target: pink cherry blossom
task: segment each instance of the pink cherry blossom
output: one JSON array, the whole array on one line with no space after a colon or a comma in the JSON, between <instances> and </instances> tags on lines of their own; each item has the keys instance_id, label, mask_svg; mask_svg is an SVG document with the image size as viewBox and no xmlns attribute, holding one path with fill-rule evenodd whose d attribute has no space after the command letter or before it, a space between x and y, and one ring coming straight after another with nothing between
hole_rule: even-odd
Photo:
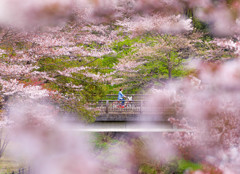
<instances>
[{"instance_id":1,"label":"pink cherry blossom","mask_svg":"<svg viewBox=\"0 0 240 174\"><path fill-rule=\"evenodd\" d=\"M15 79L11 79L8 81L1 79L0 78L0 83L2 86L2 90L5 95L12 95L17 94L25 96L31 98L39 98L48 97L50 94L49 90L43 89L39 86L35 86L27 85L29 86L24 86L24 84L20 83Z\"/></svg>"},{"instance_id":2,"label":"pink cherry blossom","mask_svg":"<svg viewBox=\"0 0 240 174\"><path fill-rule=\"evenodd\" d=\"M170 16L162 17L159 15L156 15L152 16L147 16L143 17L139 16L132 19L127 19L127 18L123 21L118 21L117 24L122 26L125 28L126 32L138 33L142 33L149 32L153 31L161 33L176 33L186 31L190 31L194 28L192 28L191 19L186 19L183 17L179 15L175 16L175 15Z\"/></svg>"}]
</instances>

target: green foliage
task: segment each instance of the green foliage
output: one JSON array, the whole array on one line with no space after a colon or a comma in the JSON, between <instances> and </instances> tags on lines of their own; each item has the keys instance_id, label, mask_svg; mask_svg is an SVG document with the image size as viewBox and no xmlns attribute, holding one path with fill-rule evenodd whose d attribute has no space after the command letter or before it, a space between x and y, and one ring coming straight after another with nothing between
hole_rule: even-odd
<instances>
[{"instance_id":1,"label":"green foliage","mask_svg":"<svg viewBox=\"0 0 240 174\"><path fill-rule=\"evenodd\" d=\"M92 78L84 76L83 74L73 73L73 77L69 77L60 75L61 76L56 77L56 82L54 86L55 86L57 90L58 90L62 93L66 94L70 94L74 93L78 95L81 95L82 99L81 100L86 102L94 100L95 101L99 100L104 94L105 96L105 90L104 92L105 87L100 83L96 81L95 82ZM82 90L78 91L75 90L69 87L67 87L64 85L69 83L77 86L82 85Z\"/></svg>"},{"instance_id":2,"label":"green foliage","mask_svg":"<svg viewBox=\"0 0 240 174\"><path fill-rule=\"evenodd\" d=\"M190 9L188 9L185 11L186 15L190 18L192 18L192 22L195 29L195 30L199 31L208 32L208 25L197 18L194 13L194 10L189 8Z\"/></svg>"},{"instance_id":3,"label":"green foliage","mask_svg":"<svg viewBox=\"0 0 240 174\"><path fill-rule=\"evenodd\" d=\"M123 56L130 55L135 52L137 48L135 47L134 46L135 43L142 43L146 44L150 46L154 46L157 42L157 38L155 38L148 34L147 34L133 38L129 38L127 35L123 41L118 41L114 43L112 49L117 52L119 57Z\"/></svg>"},{"instance_id":4,"label":"green foliage","mask_svg":"<svg viewBox=\"0 0 240 174\"><path fill-rule=\"evenodd\" d=\"M98 67L99 69L106 68L111 68L115 65L113 64L116 64L120 61L118 60L119 58L118 56L109 54L110 55L104 55L102 58L95 61L90 64L89 65L89 66L94 67Z\"/></svg>"},{"instance_id":5,"label":"green foliage","mask_svg":"<svg viewBox=\"0 0 240 174\"><path fill-rule=\"evenodd\" d=\"M182 160L184 159L179 160L175 159L177 160L174 160L162 165L154 165L154 163L153 162L147 163L143 163L145 164L140 165L139 169L139 173L142 174L155 174L159 173L166 174L182 174L187 171L193 172L192 171L200 170L203 168L201 164L195 163L194 163L190 161Z\"/></svg>"},{"instance_id":6,"label":"green foliage","mask_svg":"<svg viewBox=\"0 0 240 174\"><path fill-rule=\"evenodd\" d=\"M169 70L169 66L172 66L172 77L180 77L185 75L186 74L182 64L184 61L185 60L180 57L179 56L177 52L171 51L168 56L170 57L168 59L166 56L162 56L157 60L146 63L139 68L142 69L138 72L147 75L151 75L151 77L155 79L160 78L168 78ZM169 65L169 60L171 63L171 65Z\"/></svg>"},{"instance_id":7,"label":"green foliage","mask_svg":"<svg viewBox=\"0 0 240 174\"><path fill-rule=\"evenodd\" d=\"M2 54L0 57L0 58L4 59L8 57L8 55L6 54Z\"/></svg>"},{"instance_id":8,"label":"green foliage","mask_svg":"<svg viewBox=\"0 0 240 174\"><path fill-rule=\"evenodd\" d=\"M16 46L19 50L23 50L25 45L23 42L16 42Z\"/></svg>"},{"instance_id":9,"label":"green foliage","mask_svg":"<svg viewBox=\"0 0 240 174\"><path fill-rule=\"evenodd\" d=\"M140 69L139 73L147 75L151 75L153 79L154 78L167 78L167 74L168 74L167 70L164 66L164 62L160 61L154 61L147 63L141 66Z\"/></svg>"},{"instance_id":10,"label":"green foliage","mask_svg":"<svg viewBox=\"0 0 240 174\"><path fill-rule=\"evenodd\" d=\"M208 25L205 23L199 20L198 18L194 17L192 19L194 28L197 30L205 32L208 32Z\"/></svg>"},{"instance_id":11,"label":"green foliage","mask_svg":"<svg viewBox=\"0 0 240 174\"><path fill-rule=\"evenodd\" d=\"M96 149L98 150L102 150L106 149L111 145L115 144L120 141L117 140L112 138L111 135L112 134L106 133L96 133L93 135L95 135L93 140L93 144L94 144Z\"/></svg>"},{"instance_id":12,"label":"green foliage","mask_svg":"<svg viewBox=\"0 0 240 174\"><path fill-rule=\"evenodd\" d=\"M34 43L29 42L17 41L19 42L15 42L15 49L20 50L27 50L31 48L33 44Z\"/></svg>"},{"instance_id":13,"label":"green foliage","mask_svg":"<svg viewBox=\"0 0 240 174\"><path fill-rule=\"evenodd\" d=\"M214 39L212 35L208 34L204 34L200 39L204 42L209 42L213 40Z\"/></svg>"},{"instance_id":14,"label":"green foliage","mask_svg":"<svg viewBox=\"0 0 240 174\"><path fill-rule=\"evenodd\" d=\"M125 40L118 42L114 43L113 47L112 47L115 52L116 50L116 52L121 54L122 55L126 55L130 53L133 49L133 47L130 47L139 39L135 38L136 39L131 39L127 37L126 36Z\"/></svg>"},{"instance_id":15,"label":"green foliage","mask_svg":"<svg viewBox=\"0 0 240 174\"><path fill-rule=\"evenodd\" d=\"M181 171L185 171L188 170L193 171L197 170L202 169L202 165L197 163L192 163L194 162L183 160L184 159L178 161L179 170L180 169Z\"/></svg>"},{"instance_id":16,"label":"green foliage","mask_svg":"<svg viewBox=\"0 0 240 174\"><path fill-rule=\"evenodd\" d=\"M119 61L118 62L118 57L113 55L105 55L104 57L103 55L102 63L103 67L107 67L111 68L115 65L113 64L117 64Z\"/></svg>"},{"instance_id":17,"label":"green foliage","mask_svg":"<svg viewBox=\"0 0 240 174\"><path fill-rule=\"evenodd\" d=\"M205 41L195 42L194 45L198 50L196 51L202 51L215 50L215 45L211 43L209 43L210 39L209 37L209 41L203 40Z\"/></svg>"},{"instance_id":18,"label":"green foliage","mask_svg":"<svg viewBox=\"0 0 240 174\"><path fill-rule=\"evenodd\" d=\"M141 174L157 174L158 173L155 167L152 166L148 164L144 164L140 166L139 169L138 173Z\"/></svg>"},{"instance_id":19,"label":"green foliage","mask_svg":"<svg viewBox=\"0 0 240 174\"><path fill-rule=\"evenodd\" d=\"M0 49L1 49L5 50L7 54L5 55L10 56L16 56L16 51L14 49L12 44L10 43L6 43L8 44L4 44L0 45Z\"/></svg>"},{"instance_id":20,"label":"green foliage","mask_svg":"<svg viewBox=\"0 0 240 174\"><path fill-rule=\"evenodd\" d=\"M82 72L72 73L72 77L61 75L56 71L60 70L61 71L67 69L65 68L78 67L84 63L76 60L72 60L68 57L64 56L60 57L54 59L50 57L45 57L39 60L38 65L39 67L37 71L48 72L50 76L52 72L52 74L56 80L55 81L51 81L45 84L45 87L50 89L55 90L68 97L63 101L61 103L62 108L66 111L75 113L81 117L84 121L89 122L94 122L97 112L89 110L87 106L91 103L96 102L102 98L105 95L106 89L105 85L100 82L94 80L90 77L85 76ZM79 86L81 89L71 87L72 85ZM90 57L88 61L91 61L92 58Z\"/></svg>"},{"instance_id":21,"label":"green foliage","mask_svg":"<svg viewBox=\"0 0 240 174\"><path fill-rule=\"evenodd\" d=\"M75 96L73 100L70 96L69 99L70 100L62 100L60 104L60 106L63 110L69 114L74 114L78 115L83 122L87 123L91 123L95 121L95 115L98 113L91 110L89 110L85 107L84 106L82 100L81 102L81 97L80 97L76 95Z\"/></svg>"},{"instance_id":22,"label":"green foliage","mask_svg":"<svg viewBox=\"0 0 240 174\"><path fill-rule=\"evenodd\" d=\"M103 45L98 43L94 41L92 41L91 44L82 44L85 49L100 49ZM80 46L80 45L79 44L79 46Z\"/></svg>"},{"instance_id":23,"label":"green foliage","mask_svg":"<svg viewBox=\"0 0 240 174\"><path fill-rule=\"evenodd\" d=\"M39 60L38 63L39 68L37 70L41 72L53 72L57 70L63 70L67 68L76 67L81 66L81 63L79 61L75 60L70 60L70 58L66 56L64 56L61 58L62 57L58 58L44 57Z\"/></svg>"}]
</instances>

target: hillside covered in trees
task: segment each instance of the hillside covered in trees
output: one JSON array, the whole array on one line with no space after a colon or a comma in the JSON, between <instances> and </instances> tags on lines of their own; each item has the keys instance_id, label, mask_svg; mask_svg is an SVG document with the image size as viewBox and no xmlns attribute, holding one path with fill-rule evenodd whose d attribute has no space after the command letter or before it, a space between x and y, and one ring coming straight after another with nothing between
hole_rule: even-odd
<instances>
[{"instance_id":1,"label":"hillside covered in trees","mask_svg":"<svg viewBox=\"0 0 240 174\"><path fill-rule=\"evenodd\" d=\"M61 4L54 4L51 6L41 7L46 10L53 9L53 14L45 12L54 19L46 19L47 24L40 22L36 24L31 20L29 24L23 23L18 24L14 21L13 26L1 27L1 41L0 45L1 53L1 84L2 98L7 98L16 95L22 95L33 98L49 97L66 109L79 113L83 113L87 120L91 120L92 113L87 111L84 106L93 101L98 101L107 94L117 94L119 88L124 88L125 92L130 94L143 93L154 87L163 87L169 79L180 79L189 75L194 74L194 70L188 67L191 61L218 62L222 62L233 59L237 57L233 48L221 44L217 44L217 37L212 34L208 25L193 16L193 10L187 10L177 9L166 2L159 2L159 9L153 9L149 1L149 7L142 7L136 2L130 1L125 4L120 2L116 3L108 4L107 8L115 11L116 15L102 8L100 2L98 10L102 10L108 14L98 14L98 11L92 14L92 20L78 17L81 13L75 9L74 13L68 16L69 20L59 24L51 22L62 18ZM163 12L161 8L168 9L169 13ZM36 20L44 18L36 16ZM21 13L24 13L26 9L22 9ZM236 37L235 42L239 42ZM62 19L66 20L66 16Z\"/></svg>"}]
</instances>

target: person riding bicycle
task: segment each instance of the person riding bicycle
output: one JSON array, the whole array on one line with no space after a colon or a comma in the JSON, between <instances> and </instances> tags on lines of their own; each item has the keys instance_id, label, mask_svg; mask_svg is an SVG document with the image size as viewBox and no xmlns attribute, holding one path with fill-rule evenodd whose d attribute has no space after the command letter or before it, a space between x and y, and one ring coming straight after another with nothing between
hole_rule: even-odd
<instances>
[{"instance_id":1,"label":"person riding bicycle","mask_svg":"<svg viewBox=\"0 0 240 174\"><path fill-rule=\"evenodd\" d=\"M122 92L122 88L120 88L118 95L118 100L121 101L122 101L121 106L124 107L125 100L124 97L126 97Z\"/></svg>"}]
</instances>

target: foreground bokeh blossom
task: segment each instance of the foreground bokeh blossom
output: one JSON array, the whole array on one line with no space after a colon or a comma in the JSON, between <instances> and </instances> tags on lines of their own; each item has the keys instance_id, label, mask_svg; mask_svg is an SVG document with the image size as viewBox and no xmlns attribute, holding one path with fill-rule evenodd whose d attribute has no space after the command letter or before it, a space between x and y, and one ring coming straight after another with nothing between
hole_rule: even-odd
<instances>
[{"instance_id":1,"label":"foreground bokeh blossom","mask_svg":"<svg viewBox=\"0 0 240 174\"><path fill-rule=\"evenodd\" d=\"M240 98L239 91L240 74L239 67L239 60L231 61L221 64L205 63L199 63L196 70L198 72L196 76L189 77L178 82L171 83L164 89L154 89L154 95L149 106L150 108L154 104L160 107L169 108L173 107L176 111L174 117L168 119L176 128L184 128L186 132L167 133L166 136L172 140L172 142L185 158L200 161L208 162L220 168L225 173L238 173L240 167L234 162L238 161L238 157L240 144L239 133L240 114L239 105ZM155 110L154 112L160 117L164 117L164 111Z\"/></svg>"},{"instance_id":2,"label":"foreground bokeh blossom","mask_svg":"<svg viewBox=\"0 0 240 174\"><path fill-rule=\"evenodd\" d=\"M184 19L184 11L188 8L193 10L199 18L208 24L213 34L220 35L231 35L235 33L239 33L239 4L238 0L228 1L214 1L206 0L202 1L196 0L192 1L170 0L172 1L159 0L161 1L155 0L148 1L142 0L129 0L125 1L121 0L105 0L101 1L79 0L44 0L40 1L34 0L25 0L21 1L15 0L2 0L0 3L0 24L4 26L33 29L43 25L61 25L69 21L75 20L81 23L101 23L110 22L118 20L122 25L129 26L127 30L139 30L146 29L146 31L152 30L164 32L172 32L188 30L192 28L190 24L191 19ZM126 16L130 18L122 20ZM140 13L143 17L136 15ZM146 18L151 18L150 20L146 20ZM156 13L158 15L151 16Z\"/></svg>"},{"instance_id":3,"label":"foreground bokeh blossom","mask_svg":"<svg viewBox=\"0 0 240 174\"><path fill-rule=\"evenodd\" d=\"M40 103L33 100L21 100L10 105L9 115L13 123L12 129L9 129L11 143L15 146L10 150L15 159L23 159L27 160L32 172L40 174L52 173L51 174L70 173L74 174L81 173L100 173L101 166L94 155L92 147L88 142L89 135L80 133L75 135L68 131L69 128L57 122L57 118L56 117L58 114L54 106L44 102Z\"/></svg>"}]
</instances>

